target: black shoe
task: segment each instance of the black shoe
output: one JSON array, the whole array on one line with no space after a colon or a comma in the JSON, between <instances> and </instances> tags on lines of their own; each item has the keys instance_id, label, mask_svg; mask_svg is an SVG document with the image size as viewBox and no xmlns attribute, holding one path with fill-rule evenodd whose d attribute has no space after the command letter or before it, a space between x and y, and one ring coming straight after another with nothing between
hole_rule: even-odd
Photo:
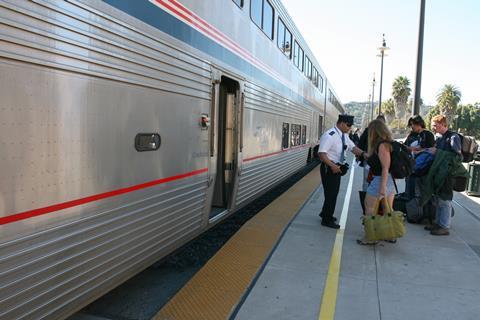
<instances>
[{"instance_id":1,"label":"black shoe","mask_svg":"<svg viewBox=\"0 0 480 320\"><path fill-rule=\"evenodd\" d=\"M423 228L428 231L432 231L439 228L440 227L436 224L431 224L427 225Z\"/></svg>"},{"instance_id":2,"label":"black shoe","mask_svg":"<svg viewBox=\"0 0 480 320\"><path fill-rule=\"evenodd\" d=\"M435 229L430 232L431 235L441 236L445 236L449 235L449 229L445 228L442 228L440 227Z\"/></svg>"},{"instance_id":3,"label":"black shoe","mask_svg":"<svg viewBox=\"0 0 480 320\"><path fill-rule=\"evenodd\" d=\"M330 218L333 220L331 221L337 221L337 218L335 217ZM319 216L322 217L323 220L323 216L322 213L319 213Z\"/></svg>"},{"instance_id":4,"label":"black shoe","mask_svg":"<svg viewBox=\"0 0 480 320\"><path fill-rule=\"evenodd\" d=\"M325 220L323 219L321 223L321 225L331 228L335 229L339 229L340 227L340 225L336 223L332 220Z\"/></svg>"}]
</instances>

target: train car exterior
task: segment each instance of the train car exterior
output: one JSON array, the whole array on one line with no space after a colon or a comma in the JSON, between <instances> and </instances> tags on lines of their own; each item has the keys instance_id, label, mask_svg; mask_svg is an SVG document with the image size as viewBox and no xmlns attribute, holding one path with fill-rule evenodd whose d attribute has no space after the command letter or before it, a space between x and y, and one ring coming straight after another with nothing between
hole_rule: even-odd
<instances>
[{"instance_id":1,"label":"train car exterior","mask_svg":"<svg viewBox=\"0 0 480 320\"><path fill-rule=\"evenodd\" d=\"M279 0L104 0L0 0L0 319L63 319L196 236L301 168L314 151L324 127L331 125L343 108L321 68Z\"/></svg>"}]
</instances>

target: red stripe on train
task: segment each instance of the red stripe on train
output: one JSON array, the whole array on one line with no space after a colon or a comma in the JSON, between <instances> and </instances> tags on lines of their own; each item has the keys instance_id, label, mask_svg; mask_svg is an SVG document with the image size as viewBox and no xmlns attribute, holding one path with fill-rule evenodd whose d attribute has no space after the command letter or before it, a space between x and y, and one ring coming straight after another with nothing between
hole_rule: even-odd
<instances>
[{"instance_id":1,"label":"red stripe on train","mask_svg":"<svg viewBox=\"0 0 480 320\"><path fill-rule=\"evenodd\" d=\"M100 200L143 189L151 187L173 181L178 180L196 175L207 172L208 168L202 169L178 175L160 179L144 183L137 185L119 189L70 201L45 207L6 216L0 218L0 225L3 225L30 218L69 208Z\"/></svg>"}]
</instances>

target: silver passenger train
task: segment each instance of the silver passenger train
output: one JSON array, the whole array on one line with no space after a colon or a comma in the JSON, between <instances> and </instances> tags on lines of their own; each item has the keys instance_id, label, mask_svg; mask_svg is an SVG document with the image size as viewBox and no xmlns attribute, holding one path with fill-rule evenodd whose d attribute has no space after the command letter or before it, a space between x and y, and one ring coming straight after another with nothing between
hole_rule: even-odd
<instances>
[{"instance_id":1,"label":"silver passenger train","mask_svg":"<svg viewBox=\"0 0 480 320\"><path fill-rule=\"evenodd\" d=\"M317 146L323 127L331 125L343 108L319 65L279 0L30 0L0 0L0 319L60 319L68 316L196 236L303 167Z\"/></svg>"}]
</instances>

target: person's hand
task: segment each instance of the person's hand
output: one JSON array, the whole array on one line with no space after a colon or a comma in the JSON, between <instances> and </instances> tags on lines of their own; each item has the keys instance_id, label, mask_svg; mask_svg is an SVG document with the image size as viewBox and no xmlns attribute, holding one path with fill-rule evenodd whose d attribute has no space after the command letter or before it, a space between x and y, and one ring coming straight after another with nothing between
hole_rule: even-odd
<instances>
[{"instance_id":1,"label":"person's hand","mask_svg":"<svg viewBox=\"0 0 480 320\"><path fill-rule=\"evenodd\" d=\"M336 174L341 173L341 171L340 166L336 165L334 165L330 167L333 173Z\"/></svg>"},{"instance_id":2,"label":"person's hand","mask_svg":"<svg viewBox=\"0 0 480 320\"><path fill-rule=\"evenodd\" d=\"M429 153L430 153L434 155L435 155L436 151L436 147L432 147L427 149Z\"/></svg>"},{"instance_id":3,"label":"person's hand","mask_svg":"<svg viewBox=\"0 0 480 320\"><path fill-rule=\"evenodd\" d=\"M380 186L379 194L380 198L382 198L386 196L386 191L387 187L382 185L383 186Z\"/></svg>"}]
</instances>

